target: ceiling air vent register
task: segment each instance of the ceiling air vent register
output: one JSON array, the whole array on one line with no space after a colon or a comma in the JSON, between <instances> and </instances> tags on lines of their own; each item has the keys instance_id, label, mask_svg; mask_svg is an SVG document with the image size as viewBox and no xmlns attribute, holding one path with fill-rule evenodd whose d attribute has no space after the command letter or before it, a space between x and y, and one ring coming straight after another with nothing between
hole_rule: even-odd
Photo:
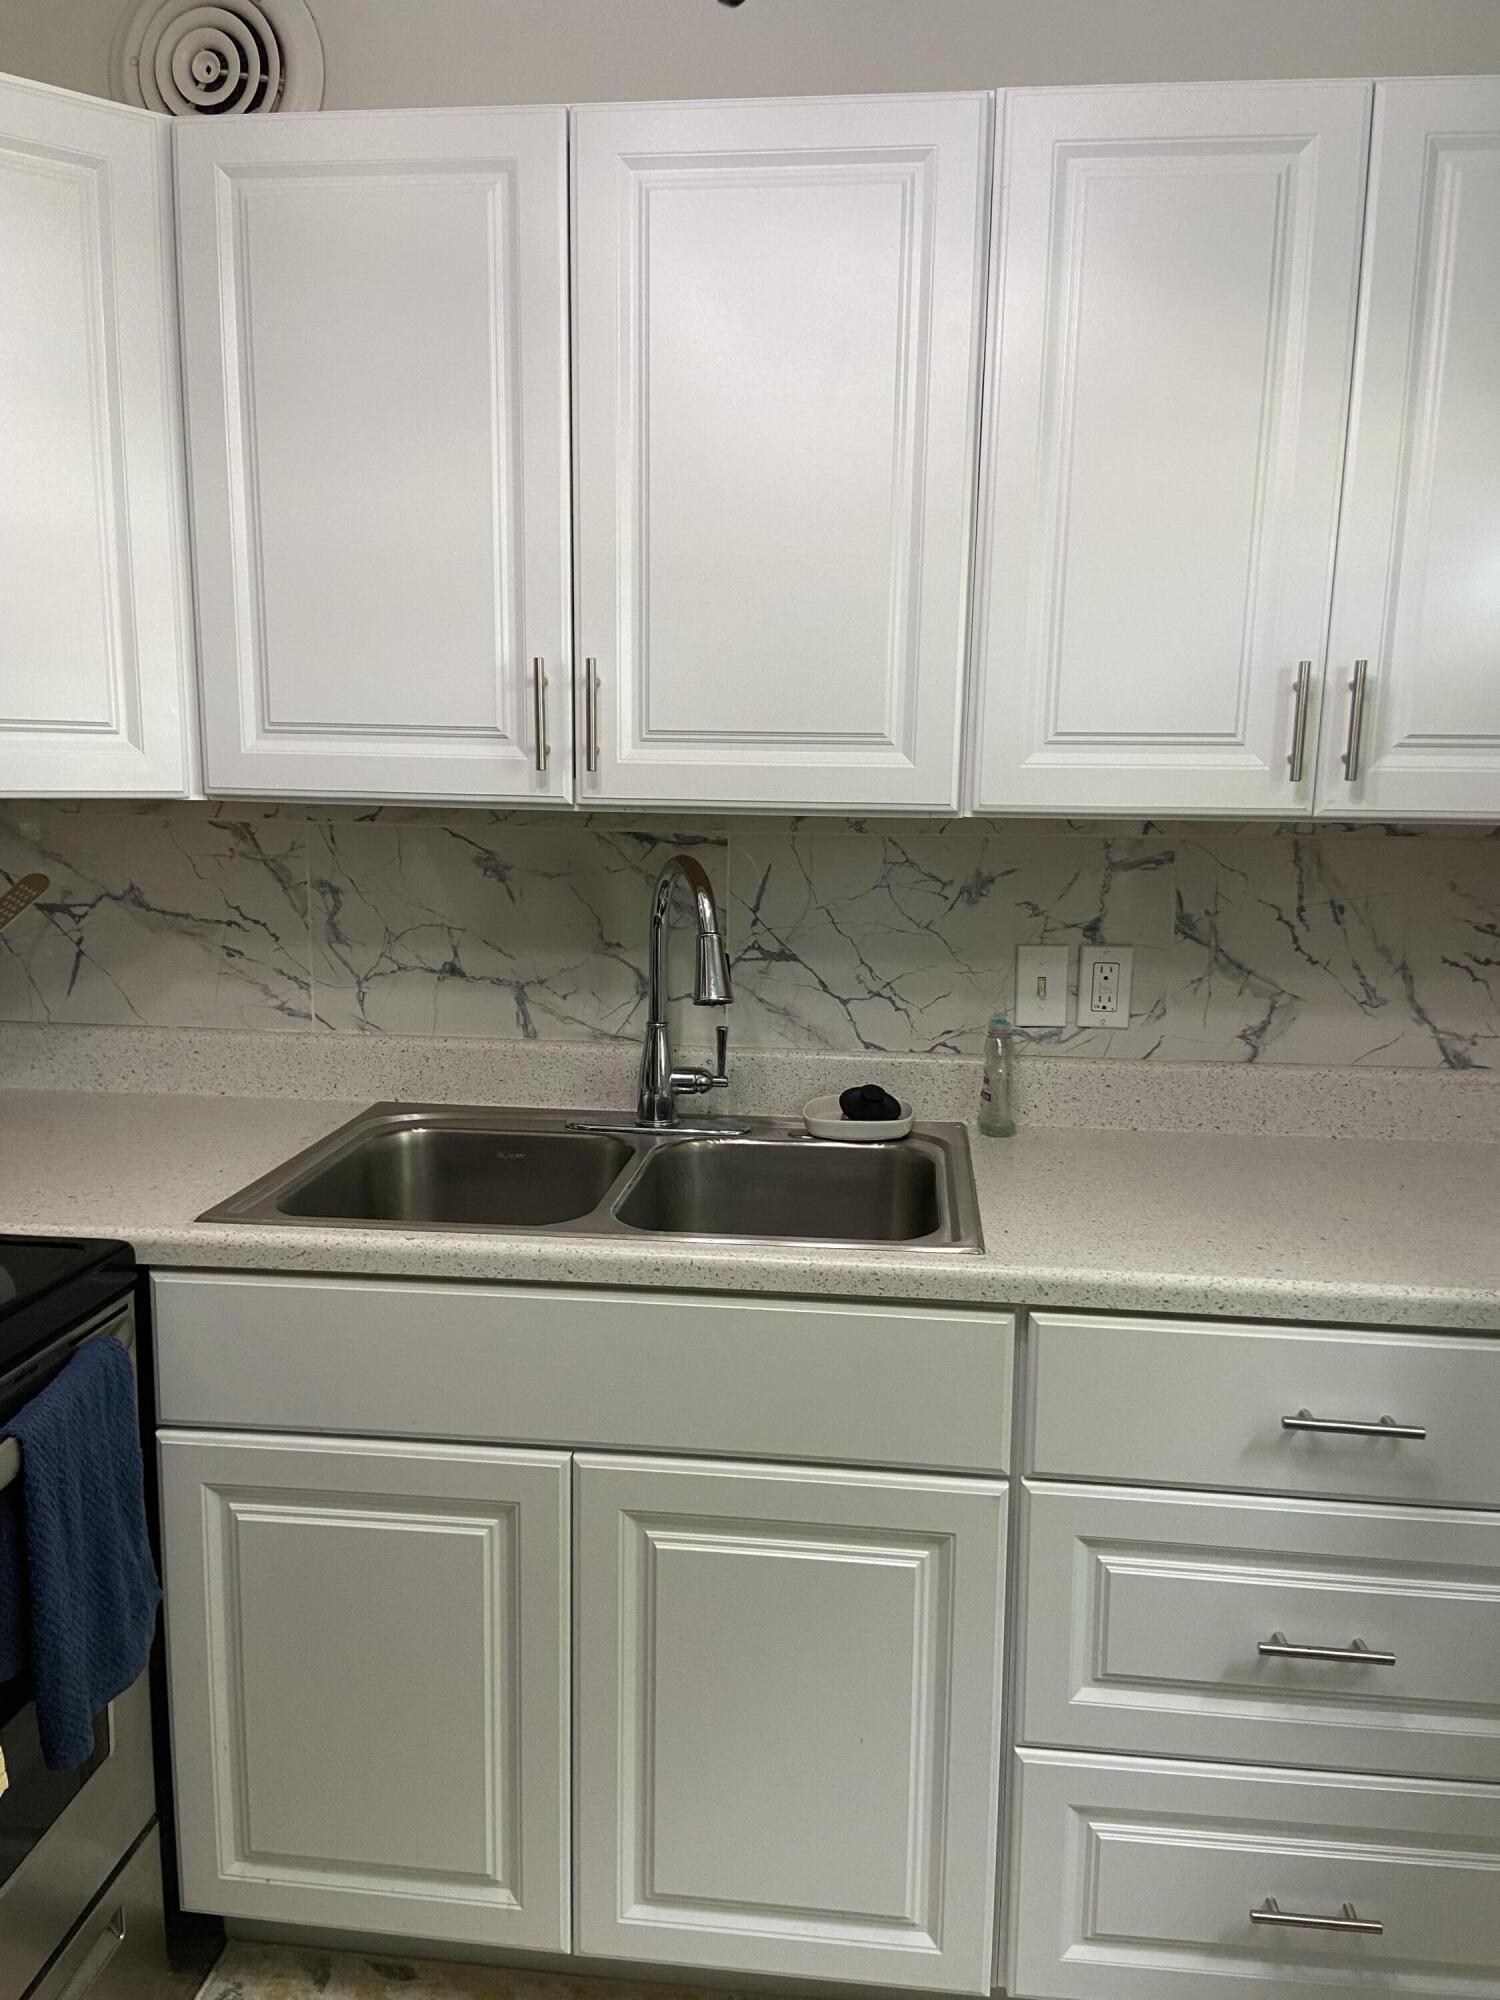
<instances>
[{"instance_id":1,"label":"ceiling air vent register","mask_svg":"<svg viewBox=\"0 0 1500 2000\"><path fill-rule=\"evenodd\" d=\"M231 115L319 108L323 93L323 53L316 26L304 0L213 0L213 4L192 4L192 0L148 0L123 18L113 51L113 78L121 99L176 116Z\"/></svg>"}]
</instances>

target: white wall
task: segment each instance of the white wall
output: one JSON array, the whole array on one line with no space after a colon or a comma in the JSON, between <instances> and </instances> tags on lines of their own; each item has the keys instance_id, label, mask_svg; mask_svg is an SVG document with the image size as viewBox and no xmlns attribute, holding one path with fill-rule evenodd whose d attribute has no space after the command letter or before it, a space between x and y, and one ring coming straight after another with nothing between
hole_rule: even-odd
<instances>
[{"instance_id":1,"label":"white wall","mask_svg":"<svg viewBox=\"0 0 1500 2000\"><path fill-rule=\"evenodd\" d=\"M734 10L710 0L310 0L326 47L326 103L329 107L951 88L1005 84L1500 71L1500 0L749 0ZM109 47L123 0L0 0L0 69L107 94Z\"/></svg>"}]
</instances>

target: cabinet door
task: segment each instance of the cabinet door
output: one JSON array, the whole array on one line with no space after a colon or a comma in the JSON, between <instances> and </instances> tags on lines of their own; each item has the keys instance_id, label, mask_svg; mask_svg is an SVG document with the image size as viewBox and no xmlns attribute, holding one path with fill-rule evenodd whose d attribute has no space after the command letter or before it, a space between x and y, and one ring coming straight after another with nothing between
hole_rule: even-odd
<instances>
[{"instance_id":1,"label":"cabinet door","mask_svg":"<svg viewBox=\"0 0 1500 2000\"><path fill-rule=\"evenodd\" d=\"M184 121L177 130L184 325L209 786L213 791L424 798L567 798L570 788L564 112L400 112Z\"/></svg>"},{"instance_id":2,"label":"cabinet door","mask_svg":"<svg viewBox=\"0 0 1500 2000\"><path fill-rule=\"evenodd\" d=\"M1340 82L1010 92L1004 98L981 567L974 803L983 811L1281 813L1310 810L1354 317L1370 87ZM1297 775L1291 762L1298 734L1306 746Z\"/></svg>"},{"instance_id":3,"label":"cabinet door","mask_svg":"<svg viewBox=\"0 0 1500 2000\"><path fill-rule=\"evenodd\" d=\"M350 1928L460 1943L563 1949L568 1945L567 1726L568 1457L562 1454L331 1439L182 1432L163 1434L160 1444L173 1749L184 1904L231 1918Z\"/></svg>"},{"instance_id":4,"label":"cabinet door","mask_svg":"<svg viewBox=\"0 0 1500 2000\"><path fill-rule=\"evenodd\" d=\"M191 670L172 253L170 121L149 113L7 79L0 87L0 795L181 795L193 784Z\"/></svg>"},{"instance_id":5,"label":"cabinet door","mask_svg":"<svg viewBox=\"0 0 1500 2000\"><path fill-rule=\"evenodd\" d=\"M589 802L946 808L956 803L958 730L967 606L989 106L980 95L584 108L573 115L581 654L585 655L583 794Z\"/></svg>"},{"instance_id":6,"label":"cabinet door","mask_svg":"<svg viewBox=\"0 0 1500 2000\"><path fill-rule=\"evenodd\" d=\"M1382 83L1377 89L1359 340L1330 654L1330 689L1319 809L1339 816L1500 818L1500 369L1500 78ZM1352 716L1356 661L1362 663L1363 714ZM1355 722L1359 737L1352 779L1346 759Z\"/></svg>"},{"instance_id":7,"label":"cabinet door","mask_svg":"<svg viewBox=\"0 0 1500 2000\"><path fill-rule=\"evenodd\" d=\"M599 1957L985 1994L992 1976L1005 1490L999 1483L583 1455L577 1462L579 1950Z\"/></svg>"}]
</instances>

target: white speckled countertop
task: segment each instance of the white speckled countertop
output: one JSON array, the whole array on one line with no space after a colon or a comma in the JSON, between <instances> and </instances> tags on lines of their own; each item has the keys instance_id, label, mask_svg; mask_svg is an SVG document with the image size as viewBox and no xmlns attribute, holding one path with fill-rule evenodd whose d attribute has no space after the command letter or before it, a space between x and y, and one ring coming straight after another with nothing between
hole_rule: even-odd
<instances>
[{"instance_id":1,"label":"white speckled countertop","mask_svg":"<svg viewBox=\"0 0 1500 2000\"><path fill-rule=\"evenodd\" d=\"M359 1107L347 1101L43 1090L0 1092L0 1230L124 1237L148 1265L772 1293L1212 1314L1500 1331L1500 1145L1461 1141L1289 1137L1206 1132L1028 1128L1011 1141L972 1140L985 1247L980 1255L695 1247L654 1240L196 1222L195 1217L346 1120Z\"/></svg>"}]
</instances>

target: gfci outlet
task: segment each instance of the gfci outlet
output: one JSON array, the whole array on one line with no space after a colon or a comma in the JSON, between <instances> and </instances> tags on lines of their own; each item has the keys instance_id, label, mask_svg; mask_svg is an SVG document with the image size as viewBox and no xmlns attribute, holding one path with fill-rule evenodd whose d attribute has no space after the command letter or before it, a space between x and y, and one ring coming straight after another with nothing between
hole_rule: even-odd
<instances>
[{"instance_id":1,"label":"gfci outlet","mask_svg":"<svg viewBox=\"0 0 1500 2000\"><path fill-rule=\"evenodd\" d=\"M1080 1025L1115 1027L1129 1025L1133 950L1127 947L1094 946L1081 948L1079 961L1078 1020Z\"/></svg>"}]
</instances>

